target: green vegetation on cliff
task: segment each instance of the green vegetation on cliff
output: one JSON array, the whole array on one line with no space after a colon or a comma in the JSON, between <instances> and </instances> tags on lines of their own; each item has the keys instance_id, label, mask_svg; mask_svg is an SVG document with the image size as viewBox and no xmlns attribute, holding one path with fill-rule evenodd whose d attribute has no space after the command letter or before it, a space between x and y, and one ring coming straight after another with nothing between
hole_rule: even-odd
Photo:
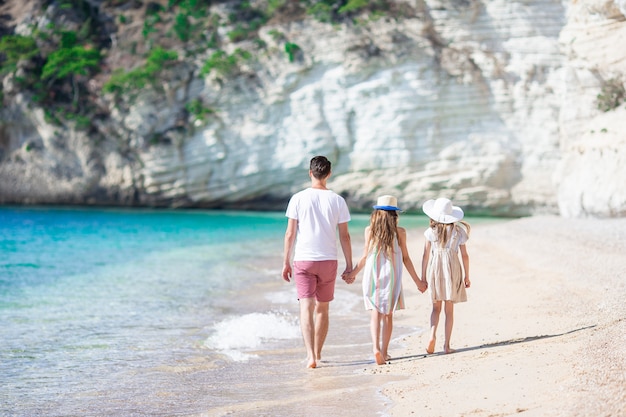
<instances>
[{"instance_id":1,"label":"green vegetation on cliff","mask_svg":"<svg viewBox=\"0 0 626 417\"><path fill-rule=\"evenodd\" d=\"M39 54L39 49L34 38L20 35L7 35L0 38L0 53L4 55L4 59L0 67L0 74L3 74L17 70L19 61L28 61L38 56Z\"/></svg>"},{"instance_id":2,"label":"green vegetation on cliff","mask_svg":"<svg viewBox=\"0 0 626 417\"><path fill-rule=\"evenodd\" d=\"M107 46L102 37L102 26L98 20L97 11L84 1L43 2L41 12L46 14L50 21L43 19L31 25L29 34L14 34L3 36L0 42L0 73L11 78L10 87L4 94L4 100L18 93L23 93L25 97L43 108L48 121L58 124L71 123L76 129L89 128L91 119L98 113L93 97L87 85L88 81L101 71L102 59L102 49ZM64 23L57 25L56 20Z\"/></svg>"},{"instance_id":3,"label":"green vegetation on cliff","mask_svg":"<svg viewBox=\"0 0 626 417\"><path fill-rule=\"evenodd\" d=\"M0 99L9 100L16 94L21 93L42 108L50 122L81 129L95 129L94 120L109 117L101 95L112 94L118 102L131 102L146 87L160 93L177 66L185 65L193 76L214 77L224 83L244 73L253 77L256 57L270 52L266 43L259 38L259 30L272 22L286 22L310 17L331 24L350 24L356 17L393 11L394 2L385 0L269 0L258 2L245 1L171 0L167 2L106 0L96 5L84 0L45 0L26 31L4 35L0 40L0 77L11 77L10 87L0 91ZM185 108L189 116L187 123L195 123L213 113L212 105L191 97ZM294 62L307 52L281 34L280 41L272 35L282 47L285 61ZM15 28L4 28L0 22L0 32L11 32Z\"/></svg>"},{"instance_id":4,"label":"green vegetation on cliff","mask_svg":"<svg viewBox=\"0 0 626 417\"><path fill-rule=\"evenodd\" d=\"M138 91L149 85L154 88L158 88L160 86L158 75L161 71L178 58L178 54L174 51L169 51L165 50L160 47L156 47L146 59L146 63L129 71L124 71L121 69L117 69L103 87L103 91L107 93L114 93L118 95L126 93L130 94Z\"/></svg>"},{"instance_id":5,"label":"green vegetation on cliff","mask_svg":"<svg viewBox=\"0 0 626 417\"><path fill-rule=\"evenodd\" d=\"M626 90L621 80L613 78L603 82L600 94L597 95L597 108L605 112L613 110L621 105L621 104L626 102Z\"/></svg>"}]
</instances>

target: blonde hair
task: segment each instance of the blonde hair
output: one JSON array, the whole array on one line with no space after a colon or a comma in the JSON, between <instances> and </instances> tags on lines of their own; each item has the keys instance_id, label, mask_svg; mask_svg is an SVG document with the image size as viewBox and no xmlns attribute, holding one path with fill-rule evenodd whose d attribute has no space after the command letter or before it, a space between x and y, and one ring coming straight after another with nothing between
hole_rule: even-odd
<instances>
[{"instance_id":1,"label":"blonde hair","mask_svg":"<svg viewBox=\"0 0 626 417\"><path fill-rule=\"evenodd\" d=\"M397 238L398 215L396 211L380 210L374 210L371 215L370 220L370 236L368 250L370 253L374 249L385 254L389 258L393 257L394 247L394 243Z\"/></svg>"},{"instance_id":2,"label":"blonde hair","mask_svg":"<svg viewBox=\"0 0 626 417\"><path fill-rule=\"evenodd\" d=\"M434 220L430 218L430 226L434 231L437 238L438 243L442 246L447 245L453 230L456 226L458 224L462 225L465 229L465 230L469 238L471 227L466 221L460 221L453 223L441 223Z\"/></svg>"}]
</instances>

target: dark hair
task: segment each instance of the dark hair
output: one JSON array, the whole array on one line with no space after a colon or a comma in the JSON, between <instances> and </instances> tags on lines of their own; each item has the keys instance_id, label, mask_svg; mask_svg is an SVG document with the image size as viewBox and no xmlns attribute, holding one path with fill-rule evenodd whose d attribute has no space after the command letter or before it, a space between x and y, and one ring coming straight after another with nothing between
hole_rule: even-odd
<instances>
[{"instance_id":1,"label":"dark hair","mask_svg":"<svg viewBox=\"0 0 626 417\"><path fill-rule=\"evenodd\" d=\"M329 176L331 172L331 163L326 157L322 156L316 156L311 159L310 164L310 170L314 178L320 180L325 178Z\"/></svg>"}]
</instances>

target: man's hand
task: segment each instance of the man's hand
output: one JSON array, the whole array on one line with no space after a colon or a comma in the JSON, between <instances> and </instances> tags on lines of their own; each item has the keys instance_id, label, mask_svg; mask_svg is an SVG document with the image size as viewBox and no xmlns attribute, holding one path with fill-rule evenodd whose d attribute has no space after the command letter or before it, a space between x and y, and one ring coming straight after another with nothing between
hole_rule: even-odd
<instances>
[{"instance_id":1,"label":"man's hand","mask_svg":"<svg viewBox=\"0 0 626 417\"><path fill-rule=\"evenodd\" d=\"M287 264L285 264L283 268L282 274L282 278L287 282L290 282L290 280L292 276L292 270L291 265Z\"/></svg>"}]
</instances>

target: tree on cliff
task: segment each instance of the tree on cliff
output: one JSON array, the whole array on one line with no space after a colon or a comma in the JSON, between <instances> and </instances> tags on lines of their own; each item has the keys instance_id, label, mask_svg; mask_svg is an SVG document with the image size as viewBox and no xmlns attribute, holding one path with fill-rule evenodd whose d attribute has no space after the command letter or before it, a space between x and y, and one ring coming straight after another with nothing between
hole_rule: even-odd
<instances>
[{"instance_id":1,"label":"tree on cliff","mask_svg":"<svg viewBox=\"0 0 626 417\"><path fill-rule=\"evenodd\" d=\"M47 61L42 70L41 79L49 82L50 85L57 81L68 79L72 82L73 98L72 102L74 110L77 110L79 95L79 87L77 81L77 77L81 75L85 76L90 74L90 72L99 68L101 57L99 50L94 49L89 46L76 45L75 35L71 32L65 32L63 38L61 48L51 53L48 57Z\"/></svg>"},{"instance_id":2,"label":"tree on cliff","mask_svg":"<svg viewBox=\"0 0 626 417\"><path fill-rule=\"evenodd\" d=\"M10 72L16 70L19 61L31 59L39 54L39 50L34 39L32 38L19 35L8 35L0 38L0 55L4 56L0 61L0 74Z\"/></svg>"}]
</instances>

